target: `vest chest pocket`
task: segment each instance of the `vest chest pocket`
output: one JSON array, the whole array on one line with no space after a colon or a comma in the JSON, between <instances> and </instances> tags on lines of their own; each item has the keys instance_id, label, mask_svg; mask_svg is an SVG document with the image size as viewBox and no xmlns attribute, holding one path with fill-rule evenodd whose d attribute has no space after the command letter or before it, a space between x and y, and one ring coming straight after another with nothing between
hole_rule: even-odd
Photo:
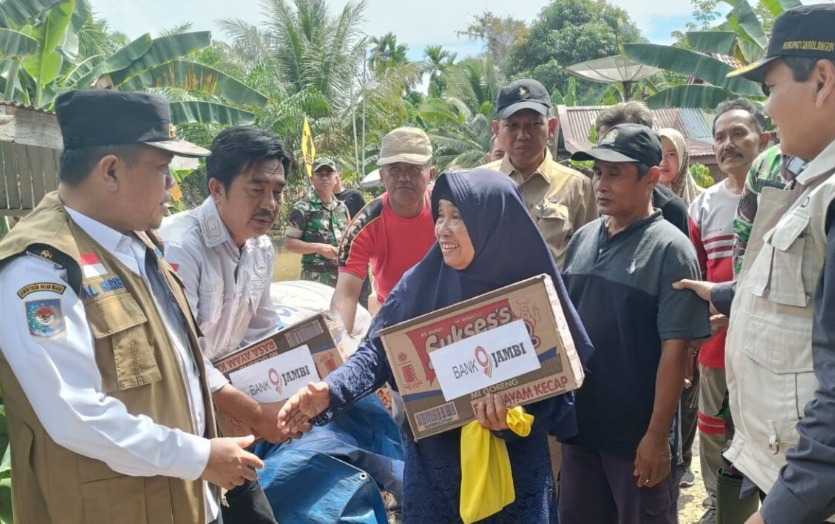
<instances>
[{"instance_id":1,"label":"vest chest pocket","mask_svg":"<svg viewBox=\"0 0 835 524\"><path fill-rule=\"evenodd\" d=\"M128 293L107 296L86 305L86 314L96 341L96 359L102 378L104 390L110 392L129 389L161 380L162 376L152 347L146 333L148 319L135 299Z\"/></svg>"},{"instance_id":2,"label":"vest chest pocket","mask_svg":"<svg viewBox=\"0 0 835 524\"><path fill-rule=\"evenodd\" d=\"M751 269L751 278L755 279L753 292L758 295L778 304L801 307L807 307L810 296L806 293L802 270L806 239L803 234L809 223L809 216L790 214L764 235L765 245Z\"/></svg>"}]
</instances>

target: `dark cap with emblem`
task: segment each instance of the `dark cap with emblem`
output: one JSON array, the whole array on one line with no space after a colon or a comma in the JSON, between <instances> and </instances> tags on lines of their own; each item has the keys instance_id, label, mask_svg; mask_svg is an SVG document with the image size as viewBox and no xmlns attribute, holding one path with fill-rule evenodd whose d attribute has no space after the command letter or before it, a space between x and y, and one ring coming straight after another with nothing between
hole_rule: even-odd
<instances>
[{"instance_id":1,"label":"dark cap with emblem","mask_svg":"<svg viewBox=\"0 0 835 524\"><path fill-rule=\"evenodd\" d=\"M141 143L185 157L203 157L209 155L211 151L176 137L176 129L171 122L169 103L164 97L154 94L125 92L101 89L71 91L60 96L56 100L55 109L65 149L99 146L134 144Z\"/></svg>"},{"instance_id":2,"label":"dark cap with emblem","mask_svg":"<svg viewBox=\"0 0 835 524\"><path fill-rule=\"evenodd\" d=\"M497 117L500 119L506 119L521 110L526 109L534 110L544 116L548 115L548 111L551 107L551 99L549 93L541 83L533 79L520 79L512 82L501 88L498 95L496 105Z\"/></svg>"},{"instance_id":3,"label":"dark cap with emblem","mask_svg":"<svg viewBox=\"0 0 835 524\"><path fill-rule=\"evenodd\" d=\"M786 11L775 20L765 57L761 60L735 70L728 74L729 78L740 76L758 82L762 82L769 64L778 58L789 57L803 57L817 59L829 59L835 61L835 4L817 4L797 7Z\"/></svg>"},{"instance_id":4,"label":"dark cap with emblem","mask_svg":"<svg viewBox=\"0 0 835 524\"><path fill-rule=\"evenodd\" d=\"M615 163L640 163L648 167L654 167L659 165L662 159L662 145L656 132L650 128L639 124L621 124L611 128L604 136L596 147L589 150L575 153L571 156L572 160L581 161L596 160Z\"/></svg>"}]
</instances>

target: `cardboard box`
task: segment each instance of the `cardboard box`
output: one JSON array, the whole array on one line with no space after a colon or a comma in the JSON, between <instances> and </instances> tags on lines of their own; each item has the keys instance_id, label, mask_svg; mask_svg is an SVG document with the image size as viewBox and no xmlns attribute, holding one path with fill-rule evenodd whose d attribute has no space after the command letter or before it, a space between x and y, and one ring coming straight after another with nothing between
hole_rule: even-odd
<instances>
[{"instance_id":1,"label":"cardboard box","mask_svg":"<svg viewBox=\"0 0 835 524\"><path fill-rule=\"evenodd\" d=\"M312 381L319 381L343 363L341 343L346 331L337 317L320 313L308 319L280 330L267 338L214 361L213 365L237 387L260 402L278 408L294 393ZM247 425L226 413L218 412L217 416L221 434L227 437L250 435L252 431Z\"/></svg>"},{"instance_id":2,"label":"cardboard box","mask_svg":"<svg viewBox=\"0 0 835 524\"><path fill-rule=\"evenodd\" d=\"M547 274L535 277L384 329L381 336L396 382L405 404L407 418L416 440L462 426L475 418L472 403L490 393L501 394L507 404L524 405L580 388L585 376L551 279Z\"/></svg>"}]
</instances>

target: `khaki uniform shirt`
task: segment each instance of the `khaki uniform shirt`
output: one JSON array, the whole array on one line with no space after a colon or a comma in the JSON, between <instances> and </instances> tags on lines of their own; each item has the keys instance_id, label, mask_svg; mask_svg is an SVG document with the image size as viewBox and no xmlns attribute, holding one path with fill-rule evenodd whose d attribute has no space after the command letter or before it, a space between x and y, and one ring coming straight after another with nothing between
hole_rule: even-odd
<instances>
[{"instance_id":1,"label":"khaki uniform shirt","mask_svg":"<svg viewBox=\"0 0 835 524\"><path fill-rule=\"evenodd\" d=\"M528 209L550 248L559 268L561 269L569 240L577 230L598 217L596 202L590 178L577 171L559 164L553 160L550 151L547 150L545 160L526 181L513 165L509 157L488 164L484 167L500 171L508 175L519 185Z\"/></svg>"}]
</instances>

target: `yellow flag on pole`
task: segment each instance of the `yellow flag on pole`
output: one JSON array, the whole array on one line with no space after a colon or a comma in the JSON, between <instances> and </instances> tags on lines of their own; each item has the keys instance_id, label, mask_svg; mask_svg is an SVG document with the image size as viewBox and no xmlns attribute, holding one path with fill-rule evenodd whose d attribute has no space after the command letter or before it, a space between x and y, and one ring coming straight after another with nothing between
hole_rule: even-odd
<instances>
[{"instance_id":1,"label":"yellow flag on pole","mask_svg":"<svg viewBox=\"0 0 835 524\"><path fill-rule=\"evenodd\" d=\"M307 117L305 117L304 121L302 139L302 150L303 158L308 177L312 177L312 169L315 158L316 150L312 134Z\"/></svg>"}]
</instances>

